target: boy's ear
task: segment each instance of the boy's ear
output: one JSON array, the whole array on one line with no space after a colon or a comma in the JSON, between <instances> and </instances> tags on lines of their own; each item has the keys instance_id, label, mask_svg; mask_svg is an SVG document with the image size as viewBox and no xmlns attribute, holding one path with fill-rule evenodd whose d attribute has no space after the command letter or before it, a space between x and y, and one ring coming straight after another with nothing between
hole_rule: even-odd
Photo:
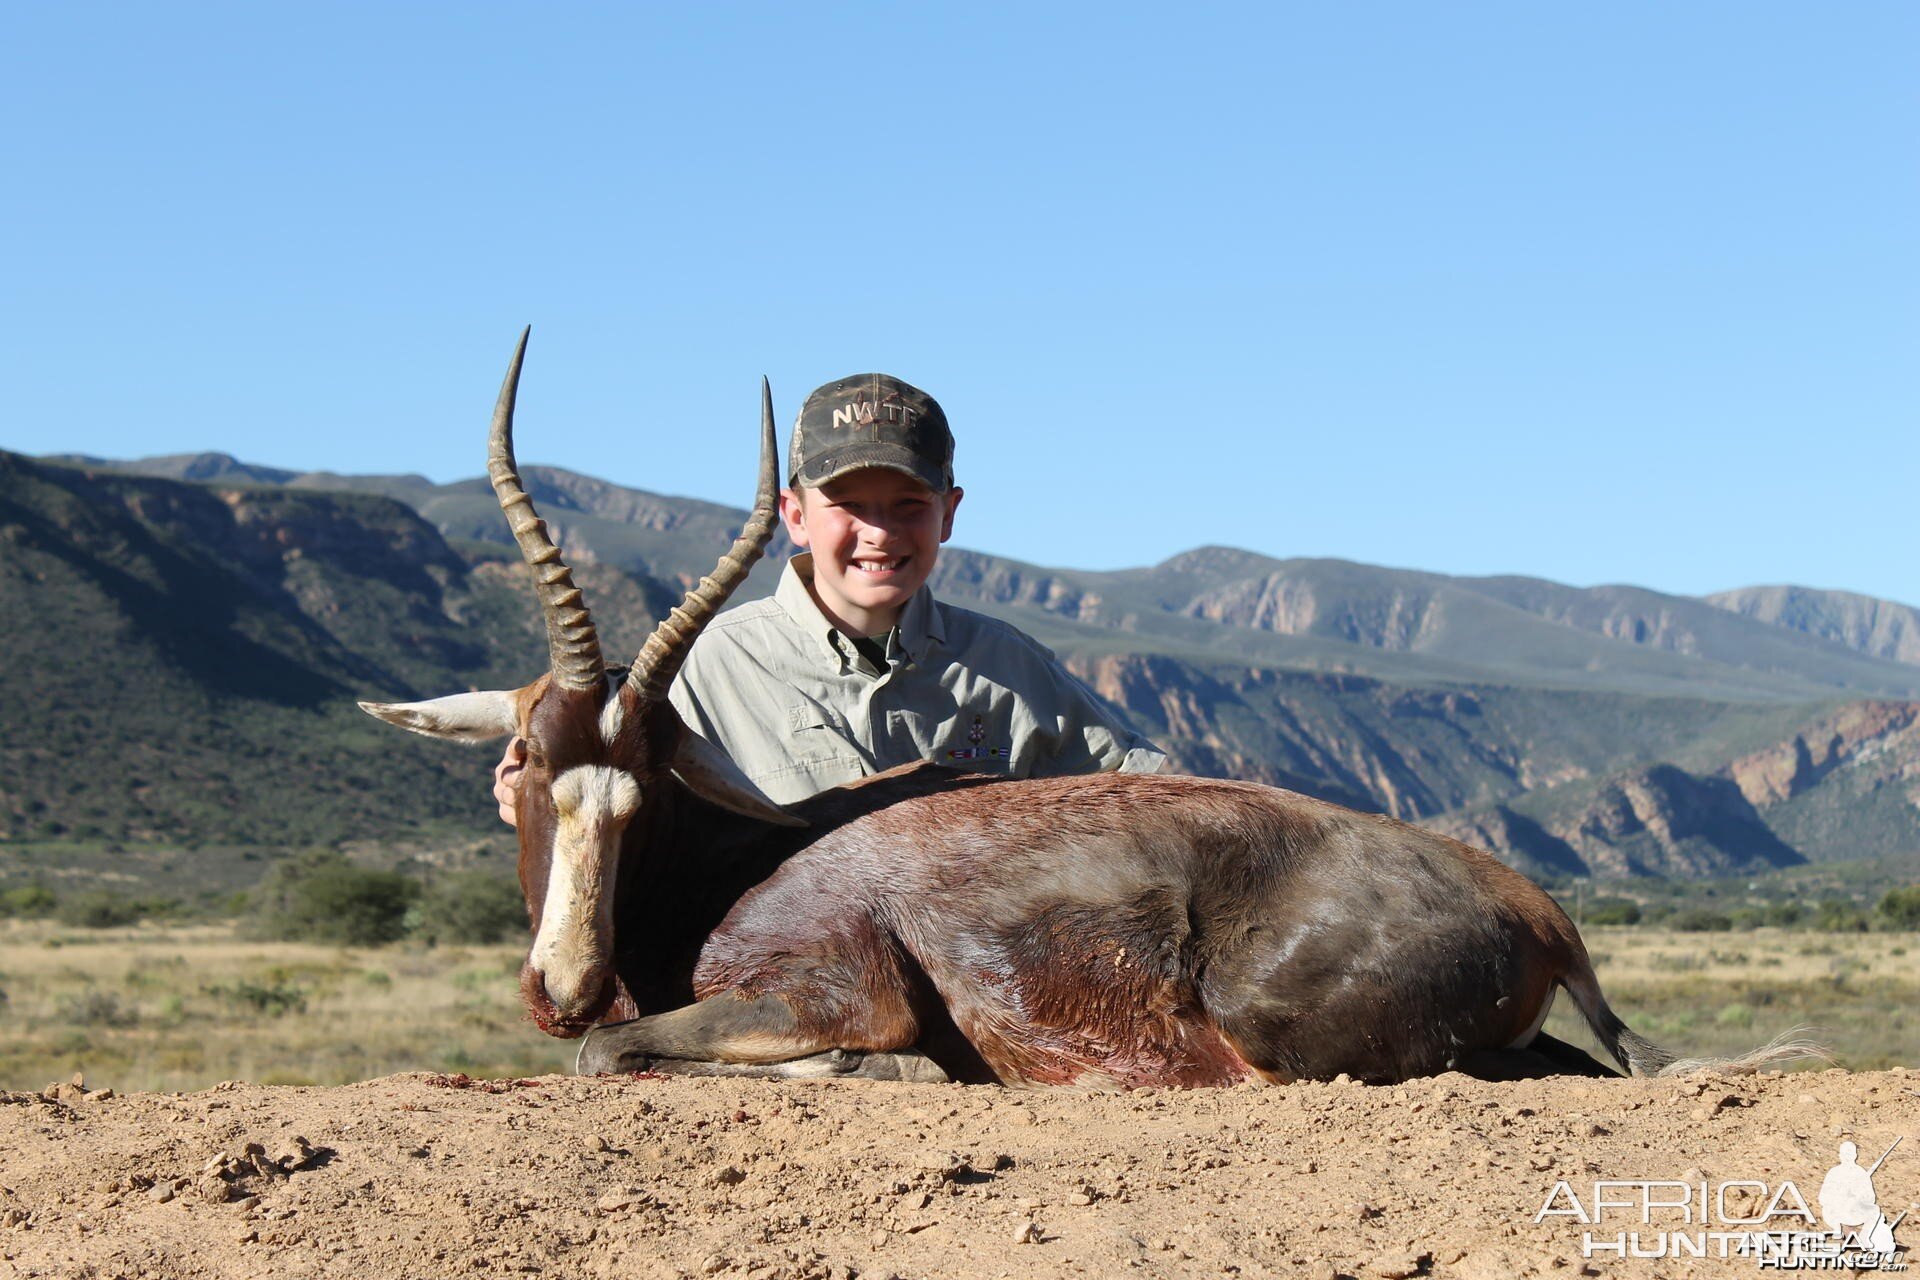
<instances>
[{"instance_id":1,"label":"boy's ear","mask_svg":"<svg viewBox=\"0 0 1920 1280\"><path fill-rule=\"evenodd\" d=\"M965 492L962 488L955 486L949 490L945 496L945 511L940 539L943 543L949 540L952 534L955 513Z\"/></svg>"},{"instance_id":2,"label":"boy's ear","mask_svg":"<svg viewBox=\"0 0 1920 1280\"><path fill-rule=\"evenodd\" d=\"M804 505L798 492L791 488L783 488L780 493L779 512L790 541L798 548L807 549L809 545L809 537L806 531Z\"/></svg>"}]
</instances>

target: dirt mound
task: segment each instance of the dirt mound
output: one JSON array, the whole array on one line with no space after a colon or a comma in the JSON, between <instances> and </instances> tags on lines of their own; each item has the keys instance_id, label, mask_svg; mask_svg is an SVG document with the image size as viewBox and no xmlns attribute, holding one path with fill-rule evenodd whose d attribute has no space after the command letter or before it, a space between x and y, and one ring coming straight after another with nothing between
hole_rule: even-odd
<instances>
[{"instance_id":1,"label":"dirt mound","mask_svg":"<svg viewBox=\"0 0 1920 1280\"><path fill-rule=\"evenodd\" d=\"M1920 1201L1920 1071L1660 1081L1557 1080L1494 1084L1451 1075L1384 1089L1344 1083L1097 1095L936 1086L631 1078L486 1081L406 1074L337 1089L223 1085L190 1095L88 1093L78 1087L0 1095L0 1275L79 1277L352 1277L363 1280L526 1273L571 1276L746 1276L758 1280L1035 1276L1452 1276L1746 1274L1757 1265L1747 1257L1672 1262L1582 1256L1585 1232L1604 1244L1635 1231L1647 1249L1665 1232L1728 1231L1727 1220L1793 1207L1785 1182L1818 1214L1818 1191L1845 1138L1856 1141L1863 1166L1905 1137L1873 1177L1880 1206L1891 1218ZM1689 1184L1691 1226L1676 1208L1655 1208L1642 1224L1637 1190L1614 1187L1599 1223L1585 1224L1596 1179L1675 1179ZM1697 1222L1703 1181L1710 1222ZM1775 1229L1816 1224L1776 1216Z\"/></svg>"}]
</instances>

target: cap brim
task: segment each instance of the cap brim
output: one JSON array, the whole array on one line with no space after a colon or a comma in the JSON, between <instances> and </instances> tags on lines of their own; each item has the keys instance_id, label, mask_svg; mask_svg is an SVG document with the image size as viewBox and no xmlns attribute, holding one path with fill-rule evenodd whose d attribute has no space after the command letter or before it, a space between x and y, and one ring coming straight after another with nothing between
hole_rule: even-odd
<instances>
[{"instance_id":1,"label":"cap brim","mask_svg":"<svg viewBox=\"0 0 1920 1280\"><path fill-rule=\"evenodd\" d=\"M875 467L890 469L912 476L935 492L944 492L950 485L948 478L926 460L904 446L886 443L863 443L829 451L814 458L793 477L795 483L803 487L816 488L853 471Z\"/></svg>"}]
</instances>

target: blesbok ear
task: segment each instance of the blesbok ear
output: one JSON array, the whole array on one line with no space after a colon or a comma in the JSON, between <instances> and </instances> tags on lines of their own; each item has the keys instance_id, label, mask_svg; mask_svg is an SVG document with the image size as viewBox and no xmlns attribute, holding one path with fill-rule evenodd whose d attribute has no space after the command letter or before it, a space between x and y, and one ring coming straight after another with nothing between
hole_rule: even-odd
<instances>
[{"instance_id":1,"label":"blesbok ear","mask_svg":"<svg viewBox=\"0 0 1920 1280\"><path fill-rule=\"evenodd\" d=\"M426 736L468 743L480 743L516 732L518 691L468 691L422 702L396 704L357 703L362 710L383 721Z\"/></svg>"},{"instance_id":2,"label":"blesbok ear","mask_svg":"<svg viewBox=\"0 0 1920 1280\"><path fill-rule=\"evenodd\" d=\"M756 787L725 753L694 732L683 733L670 767L674 775L694 793L714 804L737 814L785 827L802 828L809 824L782 809Z\"/></svg>"}]
</instances>

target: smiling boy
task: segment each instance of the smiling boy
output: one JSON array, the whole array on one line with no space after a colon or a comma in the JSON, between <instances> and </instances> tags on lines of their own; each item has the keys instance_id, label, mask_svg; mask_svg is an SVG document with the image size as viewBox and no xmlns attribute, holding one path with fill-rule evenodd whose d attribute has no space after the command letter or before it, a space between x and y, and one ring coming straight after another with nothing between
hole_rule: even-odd
<instances>
[{"instance_id":1,"label":"smiling boy","mask_svg":"<svg viewBox=\"0 0 1920 1280\"><path fill-rule=\"evenodd\" d=\"M927 585L964 493L952 480L953 441L944 413L927 393L884 374L866 374L830 382L808 396L795 425L779 513L799 553L786 564L774 595L721 613L698 638L669 696L689 727L723 749L771 799L785 804L894 766L922 759L1020 777L1107 771L1158 772L1166 757L1122 723L1038 643L1007 623L937 601ZM510 823L520 747L516 739L496 772L495 796Z\"/></svg>"}]
</instances>

